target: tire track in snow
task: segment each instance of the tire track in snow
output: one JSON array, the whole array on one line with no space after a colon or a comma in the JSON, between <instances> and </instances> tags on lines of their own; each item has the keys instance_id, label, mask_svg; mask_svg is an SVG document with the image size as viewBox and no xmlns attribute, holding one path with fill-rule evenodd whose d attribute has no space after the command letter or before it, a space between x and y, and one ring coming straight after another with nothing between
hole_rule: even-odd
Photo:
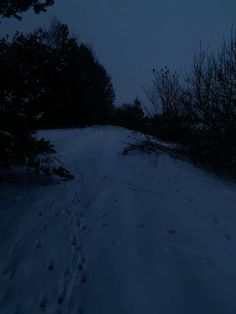
<instances>
[{"instance_id":1,"label":"tire track in snow","mask_svg":"<svg viewBox=\"0 0 236 314\"><path fill-rule=\"evenodd\" d=\"M72 249L72 256L71 265L65 269L64 273L62 277L60 291L58 297L58 305L62 305L60 307L61 313L67 313L68 309L70 309L68 313L74 313L74 307L76 307L76 311L79 313L83 313L82 312L80 301L75 305L73 301L74 295L73 293L76 288L79 290L76 293L77 298L80 299L81 291L81 283L85 283L87 279L85 271L86 261L83 255L82 250L80 237L79 232L81 229L81 224L79 214L79 210L77 210L78 203L80 205L80 200L79 193L74 191L71 195L72 199L71 203L67 209L67 213L69 213L70 221L70 225L72 230L69 244Z\"/></svg>"}]
</instances>

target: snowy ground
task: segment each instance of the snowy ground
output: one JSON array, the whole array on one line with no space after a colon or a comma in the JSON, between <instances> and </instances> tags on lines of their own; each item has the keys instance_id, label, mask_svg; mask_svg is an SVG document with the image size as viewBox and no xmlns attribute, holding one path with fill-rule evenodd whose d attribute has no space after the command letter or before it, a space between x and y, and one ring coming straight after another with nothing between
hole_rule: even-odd
<instances>
[{"instance_id":1,"label":"snowy ground","mask_svg":"<svg viewBox=\"0 0 236 314\"><path fill-rule=\"evenodd\" d=\"M153 155L130 154L124 157L121 153L126 144L135 141L133 132L118 128L107 127L76 130L43 131L43 135L55 144L58 154L75 176L74 180L70 182L44 181L43 179L19 181L13 184L1 185L0 194L0 314L32 314L36 313L65 314L236 314L236 186L222 182L189 164L171 159L167 154Z\"/></svg>"}]
</instances>

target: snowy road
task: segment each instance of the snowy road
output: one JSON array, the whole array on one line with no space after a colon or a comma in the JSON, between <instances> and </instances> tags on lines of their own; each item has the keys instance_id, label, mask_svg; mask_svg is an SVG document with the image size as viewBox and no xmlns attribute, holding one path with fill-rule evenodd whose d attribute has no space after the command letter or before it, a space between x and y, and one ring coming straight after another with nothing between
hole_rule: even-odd
<instances>
[{"instance_id":1,"label":"snowy road","mask_svg":"<svg viewBox=\"0 0 236 314\"><path fill-rule=\"evenodd\" d=\"M171 158L165 154L157 156L151 155L131 154L124 156L121 153L125 145L135 140L132 132L118 128L106 127L77 130L66 130L46 131L42 133L54 143L62 159L75 176L75 180L67 183L45 183L35 181L33 187L27 181L20 185L2 186L0 193L0 242L0 314L30 314L43 312L53 314L209 314L236 314L236 186L222 182L189 164Z\"/></svg>"}]
</instances>

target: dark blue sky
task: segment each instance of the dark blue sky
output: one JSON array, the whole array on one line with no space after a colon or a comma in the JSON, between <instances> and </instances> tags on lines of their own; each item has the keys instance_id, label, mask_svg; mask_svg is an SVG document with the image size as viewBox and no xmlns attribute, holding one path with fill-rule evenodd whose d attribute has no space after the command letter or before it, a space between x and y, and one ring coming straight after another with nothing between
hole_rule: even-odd
<instances>
[{"instance_id":1,"label":"dark blue sky","mask_svg":"<svg viewBox=\"0 0 236 314\"><path fill-rule=\"evenodd\" d=\"M194 51L199 45L200 41L215 47L220 44L224 36L229 36L231 29L236 23L236 0L121 0L55 0L55 4L47 13L36 16L30 13L25 14L23 21L19 22L15 20L3 20L0 26L1 33L11 33L17 29L25 31L32 30L35 26L48 24L50 20L56 17L63 22L68 23L73 33L78 34L81 40L93 46L97 56L104 65L112 77L116 91L118 104L126 101L130 101L137 95L143 95L141 85L150 81L152 77L152 69L158 67L166 65L178 70L188 68L191 62Z\"/></svg>"}]
</instances>

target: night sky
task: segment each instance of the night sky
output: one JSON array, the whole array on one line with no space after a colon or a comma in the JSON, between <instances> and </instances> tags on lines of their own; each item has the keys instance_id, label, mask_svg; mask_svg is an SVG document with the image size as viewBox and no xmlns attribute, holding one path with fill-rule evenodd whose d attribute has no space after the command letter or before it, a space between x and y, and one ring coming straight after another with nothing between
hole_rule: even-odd
<instances>
[{"instance_id":1,"label":"night sky","mask_svg":"<svg viewBox=\"0 0 236 314\"><path fill-rule=\"evenodd\" d=\"M200 41L213 47L220 44L224 36L228 37L232 28L236 23L236 0L145 0L55 0L55 4L47 13L36 16L30 12L24 15L23 21L19 22L13 19L5 20L0 24L1 34L7 33L11 34L16 30L28 31L39 25L48 25L49 21L56 17L61 21L67 23L74 34L78 34L81 40L93 47L99 59L104 65L113 79L117 97L117 104L130 101L136 96L143 96L141 85L150 81L152 77L152 69L167 65L176 70L183 70L189 67L195 49L199 47Z\"/></svg>"}]
</instances>

